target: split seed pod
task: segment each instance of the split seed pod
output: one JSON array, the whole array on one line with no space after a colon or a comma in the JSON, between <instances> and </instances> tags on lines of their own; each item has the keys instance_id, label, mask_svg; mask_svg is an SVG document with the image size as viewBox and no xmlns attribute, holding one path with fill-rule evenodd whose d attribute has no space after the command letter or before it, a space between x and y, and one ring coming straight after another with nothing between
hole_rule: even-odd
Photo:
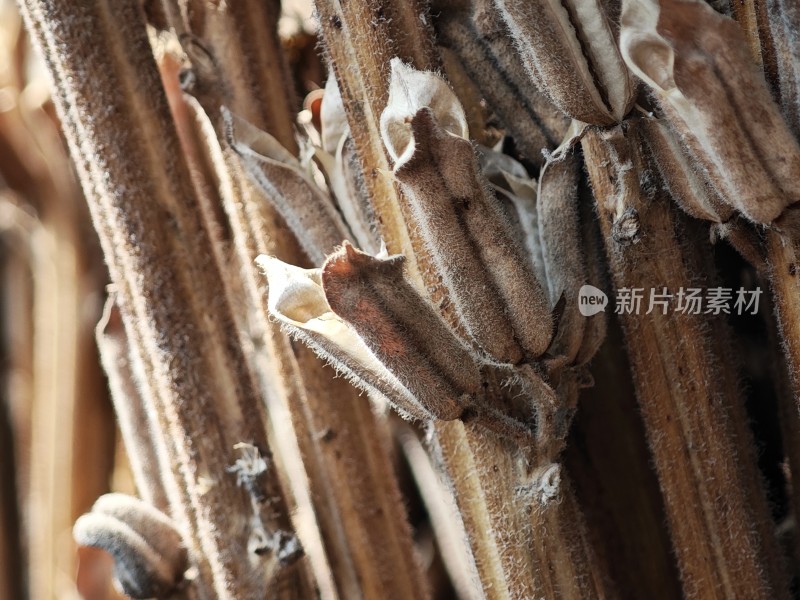
<instances>
[{"instance_id":1,"label":"split seed pod","mask_svg":"<svg viewBox=\"0 0 800 600\"><path fill-rule=\"evenodd\" d=\"M345 240L351 238L349 231L330 199L310 178L302 168L298 160L271 136L232 114L223 107L223 115L229 144L239 157L244 171L256 186L284 219L313 263L320 264L326 255Z\"/></svg>"},{"instance_id":2,"label":"split seed pod","mask_svg":"<svg viewBox=\"0 0 800 600\"><path fill-rule=\"evenodd\" d=\"M464 70L477 86L491 108L514 139L516 148L530 161L539 166L543 163L542 148L552 149L557 146L566 131L569 121L537 87L525 68L521 56L509 42L510 36L507 26L491 0L466 1L465 5L455 9L451 2L442 2L441 11L434 5L432 12L441 12L435 22L439 43L452 50Z\"/></svg>"},{"instance_id":3,"label":"split seed pod","mask_svg":"<svg viewBox=\"0 0 800 600\"><path fill-rule=\"evenodd\" d=\"M424 108L413 114L410 123L403 117L403 124L410 129L414 144L405 150L395 166L395 175L411 205L416 224L419 228L467 331L477 344L496 360L513 363L540 357L549 346L552 335L552 323L547 299L533 272L530 262L515 241L512 228L497 199L488 192L486 182L479 177L477 163L471 143L465 139L452 135L439 126L431 109ZM396 140L386 139L386 145L396 145Z\"/></svg>"},{"instance_id":4,"label":"split seed pod","mask_svg":"<svg viewBox=\"0 0 800 600\"><path fill-rule=\"evenodd\" d=\"M387 258L373 257L346 244L327 259L322 271L322 282L326 297L332 309L355 329L373 353L437 419L452 420L459 417L470 400L478 395L481 388L481 373L475 358L434 309L406 280L403 273L404 257L399 255Z\"/></svg>"},{"instance_id":5,"label":"split seed pod","mask_svg":"<svg viewBox=\"0 0 800 600\"><path fill-rule=\"evenodd\" d=\"M187 566L187 554L181 535L167 516L148 504L136 498L122 494L106 494L97 500L91 511L78 519L73 529L74 538L79 545L101 548L111 554L115 563L115 575L124 593L133 598L163 598L173 591L182 579Z\"/></svg>"},{"instance_id":6,"label":"split seed pod","mask_svg":"<svg viewBox=\"0 0 800 600\"><path fill-rule=\"evenodd\" d=\"M784 208L800 199L796 184L800 177L800 147L790 132L768 90L762 75L750 56L743 33L736 22L717 13L706 4L697 0L626 0L623 4L621 44L623 55L630 68L653 89L666 117L707 172L709 179L725 201L754 222L770 223L781 214Z\"/></svg>"},{"instance_id":7,"label":"split seed pod","mask_svg":"<svg viewBox=\"0 0 800 600\"><path fill-rule=\"evenodd\" d=\"M321 269L304 269L287 264L275 258L261 255L255 261L267 276L269 293L268 304L270 315L276 319L291 337L304 343L338 372L344 375L354 386L384 399L406 418L421 420L433 419L432 415L375 356L355 330L331 310L322 287Z\"/></svg>"},{"instance_id":8,"label":"split seed pod","mask_svg":"<svg viewBox=\"0 0 800 600\"><path fill-rule=\"evenodd\" d=\"M596 0L495 0L495 4L506 22L516 45L532 77L542 91L549 95L554 104L569 116L582 122L599 125L608 125L621 121L631 107L635 96L635 85L620 55L612 27L603 9L603 3Z\"/></svg>"}]
</instances>

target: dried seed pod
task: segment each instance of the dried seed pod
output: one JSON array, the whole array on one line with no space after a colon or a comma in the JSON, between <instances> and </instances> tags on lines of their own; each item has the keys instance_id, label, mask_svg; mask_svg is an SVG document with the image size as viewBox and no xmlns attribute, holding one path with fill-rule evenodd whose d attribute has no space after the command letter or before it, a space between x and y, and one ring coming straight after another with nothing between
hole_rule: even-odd
<instances>
[{"instance_id":1,"label":"dried seed pod","mask_svg":"<svg viewBox=\"0 0 800 600\"><path fill-rule=\"evenodd\" d=\"M603 10L603 4L596 0L568 0L561 2L550 0L495 0L495 4L510 30L512 37L532 77L542 91L548 94L555 105L572 118L591 124L608 125L621 121L632 105L635 95L635 85L620 55L613 30Z\"/></svg>"},{"instance_id":2,"label":"dried seed pod","mask_svg":"<svg viewBox=\"0 0 800 600\"><path fill-rule=\"evenodd\" d=\"M395 162L401 162L405 154L413 152L415 143L409 121L422 107L428 107L432 112L436 120L444 130L462 138L469 138L466 116L458 98L443 79L433 73L420 71L402 63L401 59L395 58L390 62L391 70L388 103L380 118L380 128L383 141L390 155Z\"/></svg>"},{"instance_id":3,"label":"dried seed pod","mask_svg":"<svg viewBox=\"0 0 800 600\"><path fill-rule=\"evenodd\" d=\"M450 293L457 311L470 335L488 354L500 361L518 363L525 358L535 359L544 353L551 341L552 325L547 299L524 253L514 242L513 232L500 204L488 191L485 183L479 176L472 146L467 140L451 135L439 126L429 108L416 112L410 123L415 144L395 165L395 175L409 199L416 222Z\"/></svg>"},{"instance_id":4,"label":"dried seed pod","mask_svg":"<svg viewBox=\"0 0 800 600\"><path fill-rule=\"evenodd\" d=\"M513 136L516 147L526 158L538 166L544 162L542 148L554 149L563 137L569 121L536 86L526 71L520 55L508 41L510 37L507 26L491 0L475 0L456 10L449 2L443 2L435 22L439 43L452 50L468 75L475 83L508 132ZM437 12L435 5L432 12Z\"/></svg>"},{"instance_id":5,"label":"dried seed pod","mask_svg":"<svg viewBox=\"0 0 800 600\"><path fill-rule=\"evenodd\" d=\"M505 200L510 206L507 210L514 225L517 239L521 247L525 249L532 264L537 281L546 282L546 276L539 237L538 218L536 205L537 201L537 182L529 176L522 165L507 155L478 146L482 174L488 181L497 198L501 201Z\"/></svg>"},{"instance_id":6,"label":"dried seed pod","mask_svg":"<svg viewBox=\"0 0 800 600\"><path fill-rule=\"evenodd\" d=\"M101 548L113 556L115 563L115 575L124 593L134 598L163 598L173 591L182 579L187 565L187 552L182 543L182 537L168 517L148 504L133 497L121 494L107 494L98 499L91 511L78 519L72 531L76 542L81 545Z\"/></svg>"},{"instance_id":7,"label":"dried seed pod","mask_svg":"<svg viewBox=\"0 0 800 600\"><path fill-rule=\"evenodd\" d=\"M326 297L333 311L350 324L378 358L423 405L438 419L451 420L458 418L471 398L477 397L481 389L481 370L472 354L445 323L433 307L406 281L403 271L404 256L377 258L359 251L347 243L327 259L322 271L322 282Z\"/></svg>"},{"instance_id":8,"label":"dried seed pod","mask_svg":"<svg viewBox=\"0 0 800 600\"><path fill-rule=\"evenodd\" d=\"M766 10L769 20L769 30L776 52L777 74L780 102L783 116L796 136L800 136L800 7L797 3L790 0L768 0Z\"/></svg>"},{"instance_id":9,"label":"dried seed pod","mask_svg":"<svg viewBox=\"0 0 800 600\"><path fill-rule=\"evenodd\" d=\"M223 108L223 114L228 142L239 157L244 171L284 219L313 263L320 264L328 253L351 236L344 222L331 201L303 170L298 160L270 135L254 127Z\"/></svg>"},{"instance_id":10,"label":"dried seed pod","mask_svg":"<svg viewBox=\"0 0 800 600\"><path fill-rule=\"evenodd\" d=\"M627 0L623 3L621 46L626 61L633 71L652 88L666 116L707 171L709 179L727 203L755 222L769 223L779 216L785 207L800 199L796 184L800 176L800 147L790 132L768 90L762 75L750 56L744 36L738 24L698 0Z\"/></svg>"},{"instance_id":11,"label":"dried seed pod","mask_svg":"<svg viewBox=\"0 0 800 600\"><path fill-rule=\"evenodd\" d=\"M358 388L377 395L393 405L400 414L407 418L426 420L433 418L431 414L376 357L353 328L331 310L322 287L321 269L302 269L282 262L275 258L261 255L256 261L267 277L269 285L268 307L271 315L278 320L288 334L304 343Z\"/></svg>"},{"instance_id":12,"label":"dried seed pod","mask_svg":"<svg viewBox=\"0 0 800 600\"><path fill-rule=\"evenodd\" d=\"M578 196L579 164L575 155L567 154L560 159L547 162L540 175L537 204L539 235L550 304L553 309L563 296L566 304L560 320L557 334L549 353L557 355L563 355L571 361L575 358L582 344L586 318L579 311L578 291L588 281L580 235L580 224L578 210Z\"/></svg>"},{"instance_id":13,"label":"dried seed pod","mask_svg":"<svg viewBox=\"0 0 800 600\"><path fill-rule=\"evenodd\" d=\"M642 139L649 150L651 159L674 201L688 214L699 219L720 223L728 221L733 215L734 211L730 206L724 204L714 189L704 180L687 158L686 152L681 146L679 141L662 119L642 119L641 124L643 134Z\"/></svg>"}]
</instances>

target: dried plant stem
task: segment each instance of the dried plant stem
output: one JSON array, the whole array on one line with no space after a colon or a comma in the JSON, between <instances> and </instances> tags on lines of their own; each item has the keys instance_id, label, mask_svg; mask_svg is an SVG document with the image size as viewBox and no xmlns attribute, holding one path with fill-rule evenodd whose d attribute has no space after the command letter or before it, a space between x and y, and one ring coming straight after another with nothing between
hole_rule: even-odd
<instances>
[{"instance_id":1,"label":"dried plant stem","mask_svg":"<svg viewBox=\"0 0 800 600\"><path fill-rule=\"evenodd\" d=\"M150 504L163 511L169 510L169 503L165 489L165 482L169 476L170 466L165 461L169 454L166 448L155 449L159 445L167 444L159 435L158 424L153 422L157 410L141 391L147 390L147 384L137 379L131 363L128 341L115 300L112 295L107 301L103 316L96 329L98 347L104 370L108 379L115 411L139 496Z\"/></svg>"},{"instance_id":2,"label":"dried plant stem","mask_svg":"<svg viewBox=\"0 0 800 600\"><path fill-rule=\"evenodd\" d=\"M26 22L45 58L54 86L56 102L119 298L125 330L158 387L151 392L172 441L170 463L190 503L170 507L188 541L191 562L199 569L196 583L203 595L224 598L261 595L277 583L275 573L280 567L278 547L264 560L247 548L253 532L246 524L255 518L271 533L291 531L285 501L273 471L266 474L263 493L270 501L269 509L254 515L251 501L226 469L235 459L233 445L244 440L268 452L264 411L236 339L229 305L217 293L222 277L211 251L209 235L200 220L198 207L150 49L139 3L79 5L31 0L21 5ZM293 578L292 584L278 589L276 597L305 597L305 568L302 560L298 569L285 569Z\"/></svg>"},{"instance_id":3,"label":"dried plant stem","mask_svg":"<svg viewBox=\"0 0 800 600\"><path fill-rule=\"evenodd\" d=\"M21 598L26 596L24 575L26 567L26 563L21 544L21 535L19 502L20 492L15 457L15 439L11 416L8 388L6 386L0 394L0 566L0 596L7 598ZM4 361L8 355L7 348L1 347L0 352ZM0 262L5 263L7 257L1 257ZM0 269L5 270L5 264L1 264ZM2 331L3 337L7 339L6 332Z\"/></svg>"},{"instance_id":4,"label":"dried plant stem","mask_svg":"<svg viewBox=\"0 0 800 600\"><path fill-rule=\"evenodd\" d=\"M792 230L784 234L777 231L766 231L767 261L776 314L792 386L792 392L796 402L800 405L800 258L797 251L796 233Z\"/></svg>"},{"instance_id":5,"label":"dried plant stem","mask_svg":"<svg viewBox=\"0 0 800 600\"><path fill-rule=\"evenodd\" d=\"M287 435L279 451L287 464L299 450L307 476L310 493L325 555L315 562L319 578L328 578L321 570L321 561L328 563L337 595L342 598L420 598L426 596L426 586L412 552L411 534L382 435L387 433L372 414L369 402L343 379L334 379L335 373L304 347L295 348L267 317L266 297L254 261L259 254L269 254L301 265L307 261L292 237L255 189L248 187L232 153L219 146L224 136L218 116L222 98L207 92L201 100L212 121L208 120L197 103L189 104L210 154L209 161L216 170L223 205L231 231L248 303L253 308L248 329L258 348L264 342L265 348L257 354L256 367L272 416L289 412L296 441ZM230 101L233 107L245 103L236 95L254 93L227 79L237 70L227 68L230 58L224 49L231 37L248 35L220 27L200 39L219 63L221 89L235 89ZM286 106L282 119L289 124L294 119L287 105L278 104L272 111L273 118ZM272 61L272 82L281 80L280 61ZM277 42L276 19L266 33ZM292 481L297 495L309 493L296 487L303 482L295 476ZM255 40L240 40L243 48L256 46ZM294 140L280 139L288 149L294 148ZM245 54L240 60L250 65ZM276 137L282 132L270 130Z\"/></svg>"},{"instance_id":6,"label":"dried plant stem","mask_svg":"<svg viewBox=\"0 0 800 600\"><path fill-rule=\"evenodd\" d=\"M357 154L363 166L370 166L364 172L364 182L376 215L380 215L379 229L390 253L407 255L409 271L419 277L414 253L399 195L389 175L389 163L379 131L379 119L388 99L389 59L398 55L421 69L432 68L435 64L432 45L417 40L431 40L431 35L419 35L425 29L419 17L407 23L409 27L403 31L397 28L401 22L392 22L390 14L425 13L416 2L377 2L373 0L361 0L344 4L336 0L319 0L315 4L318 13L323 41L343 99Z\"/></svg>"},{"instance_id":7,"label":"dried plant stem","mask_svg":"<svg viewBox=\"0 0 800 600\"><path fill-rule=\"evenodd\" d=\"M755 468L741 466L753 457L741 449L750 437L741 407L732 409L728 402L741 402L719 350L701 315L681 314L662 315L658 307L648 315L624 314L621 318L638 397L665 502L668 519L686 595L692 598L784 598L788 590L772 565L780 565L774 539L764 538L770 531L766 502L753 500L761 492ZM637 121L630 121L626 127L588 133L582 143L599 214L615 289L665 287L672 292L698 284L692 275L698 266L689 249L678 243L680 222L659 190L648 200L640 187L640 179L648 168L642 158ZM637 244L624 246L613 239L622 217L638 216L634 224L642 238Z\"/></svg>"}]
</instances>

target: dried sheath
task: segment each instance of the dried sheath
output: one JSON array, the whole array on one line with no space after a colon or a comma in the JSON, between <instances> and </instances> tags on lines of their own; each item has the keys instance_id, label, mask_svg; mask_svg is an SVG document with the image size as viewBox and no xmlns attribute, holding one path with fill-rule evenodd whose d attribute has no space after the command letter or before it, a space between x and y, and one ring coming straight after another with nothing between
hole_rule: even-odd
<instances>
[{"instance_id":1,"label":"dried sheath","mask_svg":"<svg viewBox=\"0 0 800 600\"><path fill-rule=\"evenodd\" d=\"M395 174L411 204L417 223L449 290L460 317L476 343L497 360L514 363L541 356L549 346L553 333L547 297L534 276L530 263L514 240L514 235L498 201L487 192L485 182L479 179L472 145L466 140L449 134L440 127L429 109L422 109L415 114L410 124L414 142L411 153L407 153L395 166Z\"/></svg>"},{"instance_id":2,"label":"dried sheath","mask_svg":"<svg viewBox=\"0 0 800 600\"><path fill-rule=\"evenodd\" d=\"M322 270L322 281L326 297L334 312L351 324L375 355L421 402L437 419L450 420L458 418L471 398L477 395L481 387L480 370L471 353L449 328L429 303L405 280L403 272L404 257L377 258L361 252L346 243L342 249L328 258Z\"/></svg>"},{"instance_id":3,"label":"dried sheath","mask_svg":"<svg viewBox=\"0 0 800 600\"><path fill-rule=\"evenodd\" d=\"M800 173L800 147L788 129L748 51L746 41L738 25L732 20L717 13L704 3L693 0L627 0L623 7L621 38L622 52L630 68L653 89L665 115L706 170L710 181L726 202L755 222L769 223L779 216L785 207L800 199L796 186Z\"/></svg>"},{"instance_id":4,"label":"dried sheath","mask_svg":"<svg viewBox=\"0 0 800 600\"><path fill-rule=\"evenodd\" d=\"M495 4L503 17L534 81L564 113L575 119L591 124L606 125L621 121L633 103L635 86L617 48L617 43L611 26L604 12L602 3L596 0L534 0L495 0Z\"/></svg>"},{"instance_id":5,"label":"dried sheath","mask_svg":"<svg viewBox=\"0 0 800 600\"><path fill-rule=\"evenodd\" d=\"M303 171L298 161L270 135L254 127L223 109L229 143L240 158L243 169L255 184L285 220L314 264L321 264L326 254L351 236L349 231L330 200Z\"/></svg>"}]
</instances>

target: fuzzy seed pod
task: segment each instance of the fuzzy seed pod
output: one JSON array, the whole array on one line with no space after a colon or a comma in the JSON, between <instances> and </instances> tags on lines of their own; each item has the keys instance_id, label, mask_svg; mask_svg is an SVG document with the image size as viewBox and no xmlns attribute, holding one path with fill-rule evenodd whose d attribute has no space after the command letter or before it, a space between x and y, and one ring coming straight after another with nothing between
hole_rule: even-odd
<instances>
[{"instance_id":1,"label":"fuzzy seed pod","mask_svg":"<svg viewBox=\"0 0 800 600\"><path fill-rule=\"evenodd\" d=\"M357 250L346 243L343 248L328 258L322 270L323 289L333 311L351 324L375 355L437 419L452 420L460 416L469 398L477 396L481 387L480 369L471 353L446 324L434 309L406 280L403 273L404 257L376 258Z\"/></svg>"},{"instance_id":2,"label":"fuzzy seed pod","mask_svg":"<svg viewBox=\"0 0 800 600\"><path fill-rule=\"evenodd\" d=\"M303 170L298 160L270 135L256 128L223 108L223 114L228 142L240 159L243 169L255 185L285 220L308 256L314 264L321 264L326 254L330 252L344 240L351 239L350 232L331 201Z\"/></svg>"},{"instance_id":3,"label":"fuzzy seed pod","mask_svg":"<svg viewBox=\"0 0 800 600\"><path fill-rule=\"evenodd\" d=\"M745 38L738 24L698 0L626 0L623 4L621 46L624 57L630 67L654 92L667 118L705 170L710 181L726 202L754 222L770 223L780 215L784 208L800 199L796 184L800 177L800 147L790 132L768 90L762 75L750 56Z\"/></svg>"},{"instance_id":4,"label":"fuzzy seed pod","mask_svg":"<svg viewBox=\"0 0 800 600\"><path fill-rule=\"evenodd\" d=\"M454 135L467 139L469 135L466 117L459 100L444 80L433 73L420 71L402 63L401 59L395 58L391 62L391 70L388 103L380 118L381 136L390 155L396 163L407 159L405 155L414 151L415 142L409 121L421 108L428 107L442 129Z\"/></svg>"},{"instance_id":5,"label":"fuzzy seed pod","mask_svg":"<svg viewBox=\"0 0 800 600\"><path fill-rule=\"evenodd\" d=\"M727 222L733 215L734 211L730 206L724 204L716 192L702 177L690 163L678 139L661 119L642 119L641 124L644 133L643 140L650 152L652 160L674 201L688 214L696 218L717 223Z\"/></svg>"},{"instance_id":6,"label":"fuzzy seed pod","mask_svg":"<svg viewBox=\"0 0 800 600\"><path fill-rule=\"evenodd\" d=\"M355 330L340 317L333 312L325 296L322 285L321 269L302 269L282 262L275 258L261 255L256 261L267 277L269 286L268 308L271 314L289 335L307 345L339 373L345 375L354 386L383 398L394 407L404 417L423 421L433 419L432 415L375 356Z\"/></svg>"},{"instance_id":7,"label":"fuzzy seed pod","mask_svg":"<svg viewBox=\"0 0 800 600\"><path fill-rule=\"evenodd\" d=\"M580 235L580 224L578 210L578 193L579 163L575 155L567 154L561 158L547 162L540 175L537 205L539 236L550 304L553 309L563 296L565 307L550 354L563 355L571 361L575 358L582 344L586 318L579 312L578 291L587 281L587 272Z\"/></svg>"},{"instance_id":8,"label":"fuzzy seed pod","mask_svg":"<svg viewBox=\"0 0 800 600\"><path fill-rule=\"evenodd\" d=\"M460 317L472 338L491 356L500 361L513 363L540 357L549 346L552 335L552 324L546 295L534 276L530 262L514 240L513 230L497 199L488 192L486 183L478 175L477 163L472 146L467 140L451 135L439 126L429 108L416 112L410 123L416 145L395 164L395 175L409 199L416 222L450 293Z\"/></svg>"},{"instance_id":9,"label":"fuzzy seed pod","mask_svg":"<svg viewBox=\"0 0 800 600\"><path fill-rule=\"evenodd\" d=\"M503 17L531 76L542 91L549 95L554 104L569 116L582 122L599 125L608 125L621 121L631 107L635 96L635 85L620 55L614 33L603 8L603 3L596 0L567 0L563 2L552 0L495 0L495 4Z\"/></svg>"},{"instance_id":10,"label":"fuzzy seed pod","mask_svg":"<svg viewBox=\"0 0 800 600\"><path fill-rule=\"evenodd\" d=\"M105 494L95 503L91 511L78 519L73 530L74 538L79 545L101 548L113 556L115 563L115 575L124 593L133 598L163 598L173 591L181 580L187 565L187 554L182 542L182 537L168 517L148 504L136 498L122 494Z\"/></svg>"},{"instance_id":11,"label":"fuzzy seed pod","mask_svg":"<svg viewBox=\"0 0 800 600\"><path fill-rule=\"evenodd\" d=\"M442 8L436 20L435 24L438 34L438 42L453 51L465 71L478 87L488 103L513 138L517 149L530 161L540 167L544 160L542 149L553 149L559 144L570 122L536 86L526 70L520 55L509 41L510 37L507 26L491 0L473 0L460 9L453 8L450 2L442 2Z\"/></svg>"}]
</instances>

